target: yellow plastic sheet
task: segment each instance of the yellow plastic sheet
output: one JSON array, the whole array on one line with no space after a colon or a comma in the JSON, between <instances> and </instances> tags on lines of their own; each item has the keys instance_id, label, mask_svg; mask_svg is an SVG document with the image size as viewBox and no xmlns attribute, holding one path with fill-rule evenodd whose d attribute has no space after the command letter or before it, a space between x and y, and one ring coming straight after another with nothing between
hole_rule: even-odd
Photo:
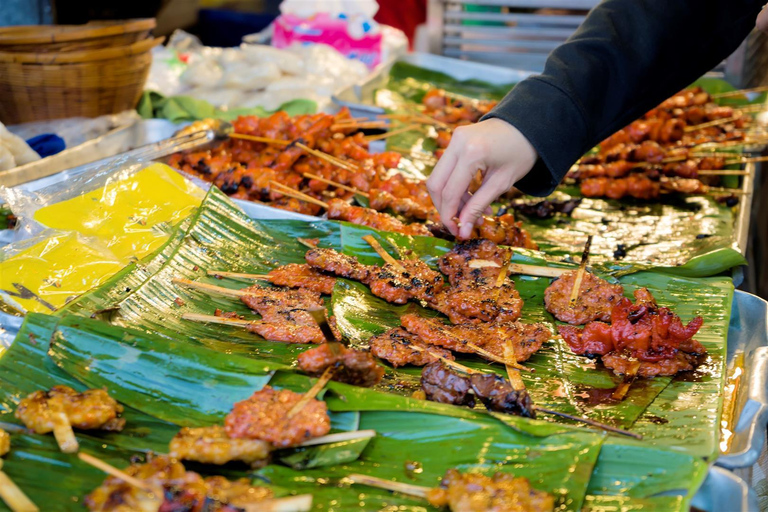
<instances>
[{"instance_id":1,"label":"yellow plastic sheet","mask_svg":"<svg viewBox=\"0 0 768 512\"><path fill-rule=\"evenodd\" d=\"M166 165L154 164L125 178L109 182L100 189L38 209L34 215L35 220L47 227L65 233L55 235L0 262L0 290L14 305L27 311L48 312L64 305L68 299L75 297L97 286L132 261L143 257L157 249L167 240L172 227L192 213L204 196L204 192Z\"/></svg>"},{"instance_id":2,"label":"yellow plastic sheet","mask_svg":"<svg viewBox=\"0 0 768 512\"><path fill-rule=\"evenodd\" d=\"M125 265L98 241L88 240L76 233L65 233L53 236L44 240L0 263L0 288L12 303L26 311L39 312L50 312L64 305L69 298L77 296L91 288L96 287Z\"/></svg>"},{"instance_id":3,"label":"yellow plastic sheet","mask_svg":"<svg viewBox=\"0 0 768 512\"><path fill-rule=\"evenodd\" d=\"M35 220L47 227L67 231L76 231L84 235L98 238L118 257L127 263L130 258L140 258L154 251L167 239L169 228L190 214L203 198L204 192L164 164L153 164L123 180L108 184L102 188L80 196L39 209L34 216Z\"/></svg>"}]
</instances>

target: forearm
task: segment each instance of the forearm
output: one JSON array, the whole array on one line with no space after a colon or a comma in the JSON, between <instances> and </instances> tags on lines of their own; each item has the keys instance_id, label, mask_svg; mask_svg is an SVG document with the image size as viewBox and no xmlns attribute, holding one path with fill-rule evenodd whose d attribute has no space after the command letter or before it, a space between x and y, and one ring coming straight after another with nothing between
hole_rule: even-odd
<instances>
[{"instance_id":1,"label":"forearm","mask_svg":"<svg viewBox=\"0 0 768 512\"><path fill-rule=\"evenodd\" d=\"M699 0L607 0L594 9L576 33L549 56L543 73L519 83L487 117L496 117L516 126L538 151L539 159L535 167L518 185L524 191L538 195L548 194L582 154L604 138L689 84L730 54L748 34L761 7L762 0L703 1Z\"/></svg>"}]
</instances>

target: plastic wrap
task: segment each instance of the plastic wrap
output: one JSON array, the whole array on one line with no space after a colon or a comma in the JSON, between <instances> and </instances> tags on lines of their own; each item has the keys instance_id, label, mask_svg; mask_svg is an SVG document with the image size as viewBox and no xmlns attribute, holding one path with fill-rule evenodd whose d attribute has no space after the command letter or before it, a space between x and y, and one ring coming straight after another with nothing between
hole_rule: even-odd
<instances>
[{"instance_id":1,"label":"plastic wrap","mask_svg":"<svg viewBox=\"0 0 768 512\"><path fill-rule=\"evenodd\" d=\"M37 235L46 229L73 231L100 239L117 257L126 262L131 258L141 258L163 243L171 227L187 216L200 202L205 192L165 165L128 162L120 167L96 168L33 192L26 191L22 188L0 189L0 195L19 219L16 234L17 240Z\"/></svg>"},{"instance_id":2,"label":"plastic wrap","mask_svg":"<svg viewBox=\"0 0 768 512\"><path fill-rule=\"evenodd\" d=\"M7 127L11 132L26 140L42 134L53 133L64 139L67 148L71 148L98 137L116 128L133 124L139 117L134 109L117 114L113 114L92 118L77 117L64 119L33 122Z\"/></svg>"},{"instance_id":3,"label":"plastic wrap","mask_svg":"<svg viewBox=\"0 0 768 512\"><path fill-rule=\"evenodd\" d=\"M123 267L125 263L111 252L100 240L73 232L46 230L37 236L7 246L0 250L0 296L6 304L21 312L51 312L65 305L67 301L98 285Z\"/></svg>"}]
</instances>

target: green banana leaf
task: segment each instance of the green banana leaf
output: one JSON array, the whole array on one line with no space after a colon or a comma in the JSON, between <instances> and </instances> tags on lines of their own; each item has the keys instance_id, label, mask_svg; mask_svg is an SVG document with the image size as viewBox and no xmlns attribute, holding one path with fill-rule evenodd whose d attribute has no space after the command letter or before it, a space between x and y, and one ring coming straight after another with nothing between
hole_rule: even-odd
<instances>
[{"instance_id":1,"label":"green banana leaf","mask_svg":"<svg viewBox=\"0 0 768 512\"><path fill-rule=\"evenodd\" d=\"M425 501L390 493L366 486L351 485L343 478L350 473L360 473L412 484L435 487L447 468L457 467L462 471L494 472L503 471L528 478L534 487L555 492L558 510L580 510L583 497L601 442L602 436L578 433L563 434L546 438L546 444L508 429L490 419L466 420L416 413L371 412L363 414L361 428L376 428L378 433L361 459L345 466L298 472L284 467L271 466L258 473L273 484L294 489L299 492L313 492L317 500L333 504L333 510L345 511L350 510L425 510ZM313 485L318 481L328 482L319 489Z\"/></svg>"}]
</instances>

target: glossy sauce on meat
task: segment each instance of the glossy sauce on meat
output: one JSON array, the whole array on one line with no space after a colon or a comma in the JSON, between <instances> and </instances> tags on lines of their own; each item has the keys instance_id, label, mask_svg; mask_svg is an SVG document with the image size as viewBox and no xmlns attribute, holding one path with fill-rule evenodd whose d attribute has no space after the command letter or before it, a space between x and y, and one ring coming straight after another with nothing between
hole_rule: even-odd
<instances>
[{"instance_id":1,"label":"glossy sauce on meat","mask_svg":"<svg viewBox=\"0 0 768 512\"><path fill-rule=\"evenodd\" d=\"M316 292L325 295L330 295L332 292L337 279L318 271L307 264L289 264L273 269L267 274L271 283L278 286L283 286L293 288L301 288Z\"/></svg>"},{"instance_id":2,"label":"glossy sauce on meat","mask_svg":"<svg viewBox=\"0 0 768 512\"><path fill-rule=\"evenodd\" d=\"M207 464L222 465L234 461L239 461L249 464L253 464L267 460L271 447L269 443L263 441L248 439L233 439L228 436L223 426L217 426L197 428L182 428L170 442L169 451L171 456L178 459L189 460Z\"/></svg>"},{"instance_id":3,"label":"glossy sauce on meat","mask_svg":"<svg viewBox=\"0 0 768 512\"><path fill-rule=\"evenodd\" d=\"M436 346L431 346L421 342L417 336L411 334L401 327L396 327L371 338L369 344L372 354L391 363L395 368L406 365L423 366L438 360L437 355L449 360L454 360L454 356L449 350ZM428 352L418 349L428 349Z\"/></svg>"},{"instance_id":4,"label":"glossy sauce on meat","mask_svg":"<svg viewBox=\"0 0 768 512\"><path fill-rule=\"evenodd\" d=\"M123 407L119 403L109 396L105 389L90 389L80 393L67 386L59 385L51 388L49 392L41 391L36 391L20 401L15 413L16 418L20 419L26 427L38 434L44 434L54 431L54 421L52 415L52 410L63 410L73 428L85 430L99 429L109 431L120 431L124 427L125 419L120 417L123 411Z\"/></svg>"},{"instance_id":5,"label":"glossy sauce on meat","mask_svg":"<svg viewBox=\"0 0 768 512\"><path fill-rule=\"evenodd\" d=\"M335 368L332 380L362 387L370 387L379 383L384 375L384 370L368 352L346 348L339 343L325 343L304 352L298 356L298 365L302 372L312 376L319 377L329 367Z\"/></svg>"},{"instance_id":6,"label":"glossy sauce on meat","mask_svg":"<svg viewBox=\"0 0 768 512\"><path fill-rule=\"evenodd\" d=\"M544 299L546 310L554 315L558 320L575 325L582 325L594 320L609 320L613 306L623 297L623 287L619 284L611 284L589 272L584 272L578 295L574 304L570 304L571 293L575 283L577 271L571 271L565 273L555 280L545 291Z\"/></svg>"}]
</instances>

